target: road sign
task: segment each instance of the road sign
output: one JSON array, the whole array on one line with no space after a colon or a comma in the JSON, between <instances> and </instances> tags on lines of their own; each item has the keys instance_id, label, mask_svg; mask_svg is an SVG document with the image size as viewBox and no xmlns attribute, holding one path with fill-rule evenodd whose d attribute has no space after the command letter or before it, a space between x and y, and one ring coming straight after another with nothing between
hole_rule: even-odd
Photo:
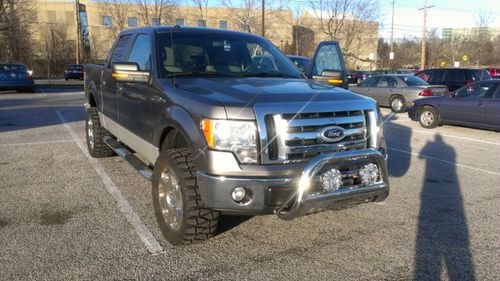
<instances>
[{"instance_id":1,"label":"road sign","mask_svg":"<svg viewBox=\"0 0 500 281\"><path fill-rule=\"evenodd\" d=\"M394 58L394 52L390 52L389 57L390 60L393 60Z\"/></svg>"},{"instance_id":2,"label":"road sign","mask_svg":"<svg viewBox=\"0 0 500 281\"><path fill-rule=\"evenodd\" d=\"M468 59L469 59L467 55L463 55L462 60L464 61L468 61Z\"/></svg>"},{"instance_id":3,"label":"road sign","mask_svg":"<svg viewBox=\"0 0 500 281\"><path fill-rule=\"evenodd\" d=\"M446 66L446 62L445 61L441 61L440 64L441 67L445 67Z\"/></svg>"}]
</instances>

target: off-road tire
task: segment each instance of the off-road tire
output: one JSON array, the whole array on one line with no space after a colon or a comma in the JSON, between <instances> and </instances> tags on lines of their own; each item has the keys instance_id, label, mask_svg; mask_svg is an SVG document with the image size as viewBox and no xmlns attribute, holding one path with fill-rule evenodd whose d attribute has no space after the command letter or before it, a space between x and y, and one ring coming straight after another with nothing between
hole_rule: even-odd
<instances>
[{"instance_id":1,"label":"off-road tire","mask_svg":"<svg viewBox=\"0 0 500 281\"><path fill-rule=\"evenodd\" d=\"M395 95L390 98L389 104L392 111L396 113L402 113L406 111L407 110L406 101L404 97L399 95ZM395 100L399 100L402 104L403 105L399 108L395 108L393 105L393 102L397 101Z\"/></svg>"},{"instance_id":2,"label":"off-road tire","mask_svg":"<svg viewBox=\"0 0 500 281\"><path fill-rule=\"evenodd\" d=\"M101 126L99 118L97 109L94 107L92 107L87 110L86 115L85 126L86 136L86 140L89 153L92 157L99 158L114 156L115 152L108 146L104 142L104 137L111 137L111 135L106 129ZM93 137L93 145L91 144L90 127L92 127Z\"/></svg>"},{"instance_id":3,"label":"off-road tire","mask_svg":"<svg viewBox=\"0 0 500 281\"><path fill-rule=\"evenodd\" d=\"M196 169L193 163L191 153L188 149L182 148L163 150L159 156L155 164L152 182L152 191L154 211L160 229L168 242L173 245L187 245L203 241L212 237L217 229L220 213L211 209L203 208L203 204L200 196L196 178ZM173 230L167 223L160 206L164 200L160 201L160 182L162 173L169 169L173 172L179 184L182 195L182 206L183 214L180 226L178 230Z\"/></svg>"},{"instance_id":4,"label":"off-road tire","mask_svg":"<svg viewBox=\"0 0 500 281\"><path fill-rule=\"evenodd\" d=\"M437 127L440 123L440 119L439 112L433 107L429 106L425 106L419 111L418 116L418 120L420 124L423 128L430 129ZM427 119L427 123L422 117L427 115L430 119L430 116L433 116L432 122L428 122L431 120Z\"/></svg>"}]
</instances>

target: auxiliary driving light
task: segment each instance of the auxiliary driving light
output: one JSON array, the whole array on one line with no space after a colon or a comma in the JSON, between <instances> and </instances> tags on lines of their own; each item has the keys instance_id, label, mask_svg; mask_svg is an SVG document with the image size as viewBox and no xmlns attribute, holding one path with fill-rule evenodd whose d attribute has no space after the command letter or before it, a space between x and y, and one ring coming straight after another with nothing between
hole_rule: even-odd
<instances>
[{"instance_id":1,"label":"auxiliary driving light","mask_svg":"<svg viewBox=\"0 0 500 281\"><path fill-rule=\"evenodd\" d=\"M246 189L243 187L238 187L234 188L231 195L232 195L232 198L234 201L239 203L240 202L245 198L246 194Z\"/></svg>"},{"instance_id":2,"label":"auxiliary driving light","mask_svg":"<svg viewBox=\"0 0 500 281\"><path fill-rule=\"evenodd\" d=\"M323 186L324 191L334 191L339 189L342 185L342 175L340 171L336 169L331 169L327 171L321 176L322 187Z\"/></svg>"},{"instance_id":3,"label":"auxiliary driving light","mask_svg":"<svg viewBox=\"0 0 500 281\"><path fill-rule=\"evenodd\" d=\"M376 182L379 178L379 170L377 165L372 163L364 165L359 172L359 177L360 175L363 184L371 184Z\"/></svg>"}]
</instances>

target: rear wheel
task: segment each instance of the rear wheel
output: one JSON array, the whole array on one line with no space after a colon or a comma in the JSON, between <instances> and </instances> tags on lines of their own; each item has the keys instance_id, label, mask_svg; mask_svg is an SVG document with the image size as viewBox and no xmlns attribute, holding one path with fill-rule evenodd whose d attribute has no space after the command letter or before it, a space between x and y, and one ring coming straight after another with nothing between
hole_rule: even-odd
<instances>
[{"instance_id":1,"label":"rear wheel","mask_svg":"<svg viewBox=\"0 0 500 281\"><path fill-rule=\"evenodd\" d=\"M439 115L438 111L434 108L429 106L426 106L420 111L418 116L419 122L422 127L430 129L433 128L437 127L439 124Z\"/></svg>"},{"instance_id":2,"label":"rear wheel","mask_svg":"<svg viewBox=\"0 0 500 281\"><path fill-rule=\"evenodd\" d=\"M104 137L111 137L111 135L105 128L101 126L99 118L97 109L91 106L87 111L85 126L87 146L90 155L97 158L114 156L115 154L113 150L109 146L104 143Z\"/></svg>"},{"instance_id":3,"label":"rear wheel","mask_svg":"<svg viewBox=\"0 0 500 281\"><path fill-rule=\"evenodd\" d=\"M152 187L153 205L156 218L160 228L167 241L173 245L186 245L202 241L208 239L213 236L217 228L219 219L219 212L208 209L202 207L202 203L196 178L196 170L192 161L191 154L189 150L185 148L176 148L162 151L156 162L153 174Z\"/></svg>"},{"instance_id":4,"label":"rear wheel","mask_svg":"<svg viewBox=\"0 0 500 281\"><path fill-rule=\"evenodd\" d=\"M406 102L403 96L392 96L390 100L390 106L392 111L396 113L402 113L406 111Z\"/></svg>"}]
</instances>

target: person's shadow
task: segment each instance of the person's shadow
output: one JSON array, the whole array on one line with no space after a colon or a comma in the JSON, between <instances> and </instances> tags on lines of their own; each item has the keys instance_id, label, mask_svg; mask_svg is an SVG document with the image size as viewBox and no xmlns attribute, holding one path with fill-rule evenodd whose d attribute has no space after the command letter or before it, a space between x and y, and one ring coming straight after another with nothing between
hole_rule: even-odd
<instances>
[{"instance_id":1,"label":"person's shadow","mask_svg":"<svg viewBox=\"0 0 500 281\"><path fill-rule=\"evenodd\" d=\"M463 206L463 201L455 166L440 162L431 158L439 154L439 158L455 163L456 157L454 149L443 141L441 134L436 134L434 142L428 142L420 153L420 157L426 160L425 176L420 198L421 202L418 224L418 230L416 242L415 265L414 280L441 280L441 271L446 271L450 280L474 280L475 278L472 256L469 246L469 234Z\"/></svg>"}]
</instances>

